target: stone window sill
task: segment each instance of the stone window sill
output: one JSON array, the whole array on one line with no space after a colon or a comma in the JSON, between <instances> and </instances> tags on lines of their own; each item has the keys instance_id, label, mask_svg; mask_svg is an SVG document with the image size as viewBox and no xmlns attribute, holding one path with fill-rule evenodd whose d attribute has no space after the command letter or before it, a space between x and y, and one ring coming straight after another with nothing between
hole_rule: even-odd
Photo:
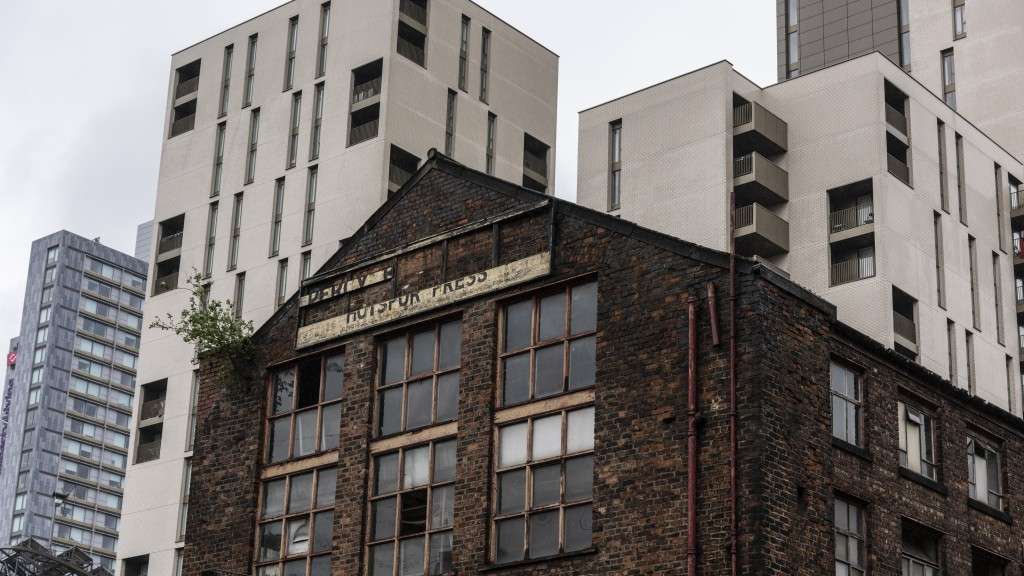
<instances>
[{"instance_id":1,"label":"stone window sill","mask_svg":"<svg viewBox=\"0 0 1024 576\"><path fill-rule=\"evenodd\" d=\"M901 477L919 484L944 496L948 496L948 491L944 484L908 469L900 466L899 472Z\"/></svg>"},{"instance_id":2,"label":"stone window sill","mask_svg":"<svg viewBox=\"0 0 1024 576\"><path fill-rule=\"evenodd\" d=\"M479 571L482 573L488 573L497 572L502 570L542 564L552 562L559 562L594 555L597 553L597 549L593 547L582 550L540 558L523 560L499 564L490 564Z\"/></svg>"},{"instance_id":3,"label":"stone window sill","mask_svg":"<svg viewBox=\"0 0 1024 576\"><path fill-rule=\"evenodd\" d=\"M1007 512L1000 510L985 503L969 497L967 501L968 507L999 520L1007 524L1012 525L1013 523L1012 518Z\"/></svg>"},{"instance_id":4,"label":"stone window sill","mask_svg":"<svg viewBox=\"0 0 1024 576\"><path fill-rule=\"evenodd\" d=\"M870 463L873 461L867 448L851 444L843 440L833 437L831 441L833 447L840 449Z\"/></svg>"}]
</instances>

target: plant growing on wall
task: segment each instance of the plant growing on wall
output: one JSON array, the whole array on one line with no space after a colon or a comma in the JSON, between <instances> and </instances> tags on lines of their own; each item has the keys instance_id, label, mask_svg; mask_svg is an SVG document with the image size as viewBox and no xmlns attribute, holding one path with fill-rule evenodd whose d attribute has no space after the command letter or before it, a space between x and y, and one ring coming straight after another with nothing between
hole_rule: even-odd
<instances>
[{"instance_id":1,"label":"plant growing on wall","mask_svg":"<svg viewBox=\"0 0 1024 576\"><path fill-rule=\"evenodd\" d=\"M244 320L236 316L232 301L209 299L208 288L203 282L203 275L194 269L188 278L186 289L191 291L187 306L176 316L170 312L163 318L155 318L149 327L173 332L187 343L194 345L194 362L198 363L201 356L211 354L224 356L230 361L236 375L256 353L251 339L254 331L252 322Z\"/></svg>"}]
</instances>

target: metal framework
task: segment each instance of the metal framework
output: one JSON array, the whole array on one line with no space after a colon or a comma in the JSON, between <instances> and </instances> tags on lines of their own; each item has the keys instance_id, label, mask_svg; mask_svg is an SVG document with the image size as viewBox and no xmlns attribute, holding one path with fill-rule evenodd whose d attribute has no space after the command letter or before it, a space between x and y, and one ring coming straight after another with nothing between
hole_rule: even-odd
<instances>
[{"instance_id":1,"label":"metal framework","mask_svg":"<svg viewBox=\"0 0 1024 576\"><path fill-rule=\"evenodd\" d=\"M93 566L92 558L77 547L56 555L44 546L33 539L27 539L14 546L0 548L0 576L112 576L109 571L99 566Z\"/></svg>"}]
</instances>

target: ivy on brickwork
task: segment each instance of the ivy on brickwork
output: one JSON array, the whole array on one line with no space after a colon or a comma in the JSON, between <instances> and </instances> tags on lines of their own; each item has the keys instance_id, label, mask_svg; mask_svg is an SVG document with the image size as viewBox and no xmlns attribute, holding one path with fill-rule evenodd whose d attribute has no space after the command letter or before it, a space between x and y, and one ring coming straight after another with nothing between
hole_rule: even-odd
<instances>
[{"instance_id":1,"label":"ivy on brickwork","mask_svg":"<svg viewBox=\"0 0 1024 576\"><path fill-rule=\"evenodd\" d=\"M212 355L222 355L230 360L233 367L237 369L245 366L255 353L252 337L254 329L251 321L247 321L237 317L231 300L217 300L209 298L208 286L203 284L203 275L194 269L188 278L186 290L190 292L189 300L185 308L176 316L170 312L163 318L155 318L149 327L173 332L187 343L194 345L194 362L198 363L201 356Z\"/></svg>"}]
</instances>

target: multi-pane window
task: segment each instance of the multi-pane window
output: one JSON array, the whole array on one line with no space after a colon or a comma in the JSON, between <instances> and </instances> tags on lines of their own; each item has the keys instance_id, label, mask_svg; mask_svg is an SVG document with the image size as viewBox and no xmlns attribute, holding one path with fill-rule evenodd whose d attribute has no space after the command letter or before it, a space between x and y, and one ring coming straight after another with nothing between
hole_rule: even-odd
<instances>
[{"instance_id":1,"label":"multi-pane window","mask_svg":"<svg viewBox=\"0 0 1024 576\"><path fill-rule=\"evenodd\" d=\"M277 273L275 293L275 305L279 307L284 303L287 296L287 285L288 259L286 258L279 261Z\"/></svg>"},{"instance_id":2,"label":"multi-pane window","mask_svg":"<svg viewBox=\"0 0 1024 576\"><path fill-rule=\"evenodd\" d=\"M211 189L210 196L215 197L219 195L222 187L225 145L226 131L226 122L222 122L217 125L215 140L215 153L213 169L211 181Z\"/></svg>"},{"instance_id":3,"label":"multi-pane window","mask_svg":"<svg viewBox=\"0 0 1024 576\"><path fill-rule=\"evenodd\" d=\"M857 503L837 496L834 500L835 561L835 576L861 576L865 575L864 538L864 513L861 505Z\"/></svg>"},{"instance_id":4,"label":"multi-pane window","mask_svg":"<svg viewBox=\"0 0 1024 576\"><path fill-rule=\"evenodd\" d=\"M283 209L285 190L285 178L279 178L275 183L272 210L270 237L269 256L273 257L279 254L281 232L283 217Z\"/></svg>"},{"instance_id":5,"label":"multi-pane window","mask_svg":"<svg viewBox=\"0 0 1024 576\"><path fill-rule=\"evenodd\" d=\"M255 72L258 35L254 34L248 37L246 64L246 73L244 85L242 107L244 108L251 105L253 94L253 88Z\"/></svg>"},{"instance_id":6,"label":"multi-pane window","mask_svg":"<svg viewBox=\"0 0 1024 576\"><path fill-rule=\"evenodd\" d=\"M234 298L232 302L232 306L235 317L240 318L242 317L244 303L245 285L245 272L236 274L234 292Z\"/></svg>"},{"instance_id":7,"label":"multi-pane window","mask_svg":"<svg viewBox=\"0 0 1024 576\"><path fill-rule=\"evenodd\" d=\"M250 118L246 165L245 178L244 180L245 184L250 184L255 180L256 157L258 142L260 114L260 110L258 108L251 111Z\"/></svg>"},{"instance_id":8,"label":"multi-pane window","mask_svg":"<svg viewBox=\"0 0 1024 576\"><path fill-rule=\"evenodd\" d=\"M965 0L953 0L953 27L954 41L966 37L966 23Z\"/></svg>"},{"instance_id":9,"label":"multi-pane window","mask_svg":"<svg viewBox=\"0 0 1024 576\"><path fill-rule=\"evenodd\" d=\"M316 73L315 77L319 78L325 74L328 42L330 26L331 2L326 2L321 5L319 28L319 36L316 66Z\"/></svg>"},{"instance_id":10,"label":"multi-pane window","mask_svg":"<svg viewBox=\"0 0 1024 576\"><path fill-rule=\"evenodd\" d=\"M936 211L933 214L933 238L935 254L936 287L937 291L937 304L945 310L946 304L945 273L944 272L944 247L942 229L942 218L940 212Z\"/></svg>"},{"instance_id":11,"label":"multi-pane window","mask_svg":"<svg viewBox=\"0 0 1024 576\"><path fill-rule=\"evenodd\" d=\"M316 160L319 156L324 100L324 88L325 84L322 82L314 86L313 115L311 129L310 152L310 160Z\"/></svg>"},{"instance_id":12,"label":"multi-pane window","mask_svg":"<svg viewBox=\"0 0 1024 576\"><path fill-rule=\"evenodd\" d=\"M301 254L301 261L300 280L305 280L310 277L311 273L311 251L306 251Z\"/></svg>"},{"instance_id":13,"label":"multi-pane window","mask_svg":"<svg viewBox=\"0 0 1024 576\"><path fill-rule=\"evenodd\" d=\"M414 330L386 340L381 347L380 359L381 365L378 386L378 434L383 436L457 419L461 354L461 321L455 320Z\"/></svg>"},{"instance_id":14,"label":"multi-pane window","mask_svg":"<svg viewBox=\"0 0 1024 576\"><path fill-rule=\"evenodd\" d=\"M489 75L490 63L491 41L491 31L486 28L482 28L481 37L480 86L480 100L487 104L489 97Z\"/></svg>"},{"instance_id":15,"label":"multi-pane window","mask_svg":"<svg viewBox=\"0 0 1024 576\"><path fill-rule=\"evenodd\" d=\"M471 19L467 16L463 15L461 19L458 79L458 86L460 90L466 91L468 78L468 59L471 24Z\"/></svg>"},{"instance_id":16,"label":"multi-pane window","mask_svg":"<svg viewBox=\"0 0 1024 576\"><path fill-rule=\"evenodd\" d=\"M314 166L308 169L303 223L302 246L312 244L314 228L318 174L318 168Z\"/></svg>"},{"instance_id":17,"label":"multi-pane window","mask_svg":"<svg viewBox=\"0 0 1024 576\"><path fill-rule=\"evenodd\" d=\"M299 126L301 110L301 92L297 92L292 95L291 112L290 118L287 151L286 168L293 168L296 164L298 143L299 137Z\"/></svg>"},{"instance_id":18,"label":"multi-pane window","mask_svg":"<svg viewBox=\"0 0 1024 576\"><path fill-rule=\"evenodd\" d=\"M939 184L941 207L944 211L948 213L950 209L949 204L947 162L946 130L944 121L938 120L937 125L938 154L939 174Z\"/></svg>"},{"instance_id":19,"label":"multi-pane window","mask_svg":"<svg viewBox=\"0 0 1024 576\"><path fill-rule=\"evenodd\" d=\"M489 112L487 122L486 160L486 173L491 175L495 174L496 142L497 118L495 114Z\"/></svg>"},{"instance_id":20,"label":"multi-pane window","mask_svg":"<svg viewBox=\"0 0 1024 576\"><path fill-rule=\"evenodd\" d=\"M786 0L786 32L785 36L786 52L786 78L793 78L799 75L799 32L798 28L799 18L799 0Z\"/></svg>"},{"instance_id":21,"label":"multi-pane window","mask_svg":"<svg viewBox=\"0 0 1024 576\"><path fill-rule=\"evenodd\" d=\"M937 460L935 452L935 430L932 416L915 406L899 401L898 406L898 425L900 465L905 468L933 480L937 480Z\"/></svg>"},{"instance_id":22,"label":"multi-pane window","mask_svg":"<svg viewBox=\"0 0 1024 576\"><path fill-rule=\"evenodd\" d=\"M859 375L848 367L836 362L830 362L830 369L832 412L832 425L833 437L856 446L860 446L860 415L862 399L861 383Z\"/></svg>"},{"instance_id":23,"label":"multi-pane window","mask_svg":"<svg viewBox=\"0 0 1024 576\"><path fill-rule=\"evenodd\" d=\"M621 208L621 146L622 124L621 120L617 120L609 124L609 166L608 185L609 189L608 200L609 211L613 211Z\"/></svg>"},{"instance_id":24,"label":"multi-pane window","mask_svg":"<svg viewBox=\"0 0 1024 576\"><path fill-rule=\"evenodd\" d=\"M454 504L454 483L456 471L456 440L450 439L400 450L376 456L374 460L370 524L368 528L370 576L432 576L452 573L452 563Z\"/></svg>"},{"instance_id":25,"label":"multi-pane window","mask_svg":"<svg viewBox=\"0 0 1024 576\"><path fill-rule=\"evenodd\" d=\"M333 513L337 474L337 468L324 468L262 482L256 576L330 576L330 553L332 549Z\"/></svg>"},{"instance_id":26,"label":"multi-pane window","mask_svg":"<svg viewBox=\"0 0 1024 576\"><path fill-rule=\"evenodd\" d=\"M493 558L499 564L531 558L539 558L588 549L591 545L594 430L594 407L580 409L533 417L527 420L498 428L497 465Z\"/></svg>"},{"instance_id":27,"label":"multi-pane window","mask_svg":"<svg viewBox=\"0 0 1024 576\"><path fill-rule=\"evenodd\" d=\"M1000 450L996 444L976 436L969 436L967 446L968 466L969 496L973 499L984 503L998 510L1003 510L1003 495Z\"/></svg>"},{"instance_id":28,"label":"multi-pane window","mask_svg":"<svg viewBox=\"0 0 1024 576\"><path fill-rule=\"evenodd\" d=\"M205 277L211 276L213 269L213 261L215 249L217 220L219 206L218 202L213 202L209 204L204 256L203 265L203 272Z\"/></svg>"},{"instance_id":29,"label":"multi-pane window","mask_svg":"<svg viewBox=\"0 0 1024 576\"><path fill-rule=\"evenodd\" d=\"M902 530L901 576L939 576L941 572L939 561L939 535L923 526L904 520Z\"/></svg>"},{"instance_id":30,"label":"multi-pane window","mask_svg":"<svg viewBox=\"0 0 1024 576\"><path fill-rule=\"evenodd\" d=\"M46 256L46 264L51 265L56 264L58 259L59 251L59 246L54 246L49 248L48 248Z\"/></svg>"},{"instance_id":31,"label":"multi-pane window","mask_svg":"<svg viewBox=\"0 0 1024 576\"><path fill-rule=\"evenodd\" d=\"M897 7L898 11L897 15L899 28L899 52L900 66L909 72L911 65L911 58L909 28L910 17L909 16L909 0L899 0Z\"/></svg>"},{"instance_id":32,"label":"multi-pane window","mask_svg":"<svg viewBox=\"0 0 1024 576\"><path fill-rule=\"evenodd\" d=\"M959 216L961 223L966 225L968 216L967 203L967 194L965 176L965 164L963 138L959 133L955 133L955 138L956 172L958 192Z\"/></svg>"},{"instance_id":33,"label":"multi-pane window","mask_svg":"<svg viewBox=\"0 0 1024 576\"><path fill-rule=\"evenodd\" d=\"M570 391L580 390L594 385L596 365L596 321L597 283L591 282L560 289L508 304L504 307L501 351L502 406L509 406Z\"/></svg>"},{"instance_id":34,"label":"multi-pane window","mask_svg":"<svg viewBox=\"0 0 1024 576\"><path fill-rule=\"evenodd\" d=\"M343 393L344 381L344 356L340 354L304 359L294 366L276 371L271 375L266 461L272 463L308 456L315 453L338 448L340 432L340 399Z\"/></svg>"},{"instance_id":35,"label":"multi-pane window","mask_svg":"<svg viewBox=\"0 0 1024 576\"><path fill-rule=\"evenodd\" d=\"M956 109L955 69L953 49L952 48L942 51L940 56L941 60L942 86L943 99L949 107Z\"/></svg>"},{"instance_id":36,"label":"multi-pane window","mask_svg":"<svg viewBox=\"0 0 1024 576\"><path fill-rule=\"evenodd\" d=\"M226 115L229 98L232 62L233 58L233 43L225 47L224 52L222 66L222 77L219 107L219 117Z\"/></svg>"},{"instance_id":37,"label":"multi-pane window","mask_svg":"<svg viewBox=\"0 0 1024 576\"><path fill-rule=\"evenodd\" d=\"M227 269L229 272L237 267L238 254L239 248L243 201L243 195L241 192L234 195L231 219L231 227L229 243L229 251Z\"/></svg>"},{"instance_id":38,"label":"multi-pane window","mask_svg":"<svg viewBox=\"0 0 1024 576\"><path fill-rule=\"evenodd\" d=\"M50 266L45 269L44 274L44 284L50 284L55 281L56 273L56 266Z\"/></svg>"},{"instance_id":39,"label":"multi-pane window","mask_svg":"<svg viewBox=\"0 0 1024 576\"><path fill-rule=\"evenodd\" d=\"M177 541L183 541L185 536L186 531L191 488L192 462L192 458L185 458L183 467L181 495L178 519L177 536Z\"/></svg>"},{"instance_id":40,"label":"multi-pane window","mask_svg":"<svg viewBox=\"0 0 1024 576\"><path fill-rule=\"evenodd\" d=\"M293 87L295 62L298 38L298 25L299 19L297 15L289 19L286 52L285 70L283 90L289 90Z\"/></svg>"},{"instance_id":41,"label":"multi-pane window","mask_svg":"<svg viewBox=\"0 0 1024 576\"><path fill-rule=\"evenodd\" d=\"M456 118L457 93L449 88L447 96L445 134L445 156L454 157Z\"/></svg>"}]
</instances>

